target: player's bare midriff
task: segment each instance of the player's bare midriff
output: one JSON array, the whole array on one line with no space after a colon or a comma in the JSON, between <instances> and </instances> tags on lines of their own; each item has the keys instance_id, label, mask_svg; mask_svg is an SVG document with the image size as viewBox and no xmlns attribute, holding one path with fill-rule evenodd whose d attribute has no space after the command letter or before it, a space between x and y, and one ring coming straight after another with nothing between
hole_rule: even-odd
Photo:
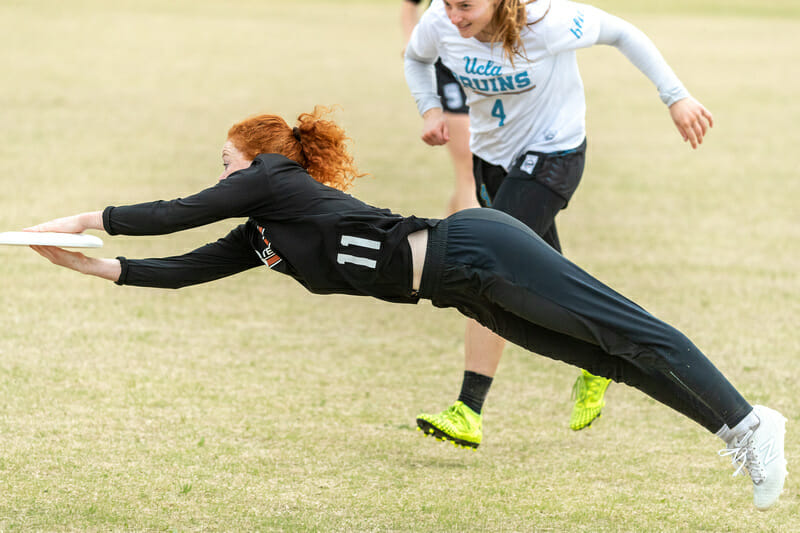
<instances>
[{"instance_id":1,"label":"player's bare midriff","mask_svg":"<svg viewBox=\"0 0 800 533\"><path fill-rule=\"evenodd\" d=\"M424 229L411 233L407 237L411 252L413 269L412 286L412 290L419 291L425 259L428 239L428 230Z\"/></svg>"}]
</instances>

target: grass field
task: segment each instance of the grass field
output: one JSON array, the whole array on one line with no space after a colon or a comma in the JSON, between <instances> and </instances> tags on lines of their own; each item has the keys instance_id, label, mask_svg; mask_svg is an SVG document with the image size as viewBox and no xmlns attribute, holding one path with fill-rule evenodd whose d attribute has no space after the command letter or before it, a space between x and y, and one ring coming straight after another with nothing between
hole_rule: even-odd
<instances>
[{"instance_id":1,"label":"grass field","mask_svg":"<svg viewBox=\"0 0 800 533\"><path fill-rule=\"evenodd\" d=\"M577 370L509 346L485 408L485 440L475 454L420 437L413 427L417 411L443 408L455 399L461 378L463 320L455 311L392 305L363 298L310 295L290 279L260 270L179 292L121 287L56 268L25 248L0 248L0 531L800 531L799 463L800 417L795 408L800 316L800 190L798 158L800 9L796 2L641 2L606 0L595 4L635 23L654 40L688 88L714 113L716 126L696 153L682 143L652 85L615 50L599 47L580 53L588 103L589 155L582 186L558 221L566 255L689 335L751 400L781 410L789 419L786 448L790 472L782 501L767 514L752 508L750 481L736 477L716 452L721 443L694 424L624 385L611 385L603 417L587 432L569 431L570 389ZM452 182L446 151L427 147L418 139L421 122L403 81L397 1L75 1L13 0L0 3L0 151L4 169L0 231L15 230L58 216L119 204L185 195L213 183L220 170L219 150L231 123L254 112L276 112L290 118L319 104L340 104L337 117L350 133L361 169L372 174L356 185L356 196L406 214L441 216ZM109 237L94 255L140 257L171 255L216 239L238 220L158 238Z\"/></svg>"}]
</instances>

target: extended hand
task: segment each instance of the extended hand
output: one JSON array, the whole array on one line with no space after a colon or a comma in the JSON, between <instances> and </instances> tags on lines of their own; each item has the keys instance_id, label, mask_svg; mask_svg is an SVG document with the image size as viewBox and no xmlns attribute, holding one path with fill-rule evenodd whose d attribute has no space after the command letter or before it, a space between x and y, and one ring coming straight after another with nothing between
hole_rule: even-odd
<instances>
[{"instance_id":1,"label":"extended hand","mask_svg":"<svg viewBox=\"0 0 800 533\"><path fill-rule=\"evenodd\" d=\"M702 142L708 128L713 127L713 119L712 115L705 107L692 97L687 97L671 105L669 109L671 117L682 137L684 141L689 141L693 149L696 149Z\"/></svg>"},{"instance_id":2,"label":"extended hand","mask_svg":"<svg viewBox=\"0 0 800 533\"><path fill-rule=\"evenodd\" d=\"M98 277L112 281L118 281L121 274L121 264L118 259L98 258L89 257L81 253L68 251L58 247L52 246L40 246L36 245L31 248L54 264L60 266L85 274L93 275ZM44 231L53 231L51 230L41 230Z\"/></svg>"},{"instance_id":3,"label":"extended hand","mask_svg":"<svg viewBox=\"0 0 800 533\"><path fill-rule=\"evenodd\" d=\"M103 230L102 215L100 210L95 212L90 212L59 218L24 229L24 231L45 232L74 233L81 233L88 229L94 229Z\"/></svg>"},{"instance_id":4,"label":"extended hand","mask_svg":"<svg viewBox=\"0 0 800 533\"><path fill-rule=\"evenodd\" d=\"M58 247L52 246L43 246L33 245L31 248L54 264L74 270L79 272L84 273L86 269L86 265L90 258L81 253L68 251ZM54 231L52 230L41 230L44 231Z\"/></svg>"}]
</instances>

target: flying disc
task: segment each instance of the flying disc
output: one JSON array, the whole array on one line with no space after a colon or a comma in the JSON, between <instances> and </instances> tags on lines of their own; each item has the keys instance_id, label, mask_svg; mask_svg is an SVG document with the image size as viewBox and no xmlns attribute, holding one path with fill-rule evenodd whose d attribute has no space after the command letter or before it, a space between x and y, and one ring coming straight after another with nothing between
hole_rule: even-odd
<instances>
[{"instance_id":1,"label":"flying disc","mask_svg":"<svg viewBox=\"0 0 800 533\"><path fill-rule=\"evenodd\" d=\"M103 246L103 241L99 238L92 235L51 232L35 232L13 231L0 233L0 244L7 245L13 245L28 246L30 245L53 246L75 248L94 248Z\"/></svg>"}]
</instances>

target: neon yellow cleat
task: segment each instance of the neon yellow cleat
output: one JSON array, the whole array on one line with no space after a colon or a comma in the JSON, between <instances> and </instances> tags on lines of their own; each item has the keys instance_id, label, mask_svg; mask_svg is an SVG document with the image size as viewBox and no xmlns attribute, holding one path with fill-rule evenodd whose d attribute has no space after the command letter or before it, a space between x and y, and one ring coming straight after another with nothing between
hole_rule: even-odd
<instances>
[{"instance_id":1,"label":"neon yellow cleat","mask_svg":"<svg viewBox=\"0 0 800 533\"><path fill-rule=\"evenodd\" d=\"M575 402L573 408L570 420L570 428L574 430L580 430L591 425L593 421L601 416L601 410L605 406L604 397L605 392L611 381L610 379L605 378L591 374L585 370L582 370L573 387L572 398Z\"/></svg>"},{"instance_id":2,"label":"neon yellow cleat","mask_svg":"<svg viewBox=\"0 0 800 533\"><path fill-rule=\"evenodd\" d=\"M479 446L482 436L482 418L480 414L476 413L462 402L458 400L448 409L437 414L430 414L422 413L417 416L418 430L422 431L426 436L430 435L440 440L453 442L456 446L460 446L475 449Z\"/></svg>"}]
</instances>

